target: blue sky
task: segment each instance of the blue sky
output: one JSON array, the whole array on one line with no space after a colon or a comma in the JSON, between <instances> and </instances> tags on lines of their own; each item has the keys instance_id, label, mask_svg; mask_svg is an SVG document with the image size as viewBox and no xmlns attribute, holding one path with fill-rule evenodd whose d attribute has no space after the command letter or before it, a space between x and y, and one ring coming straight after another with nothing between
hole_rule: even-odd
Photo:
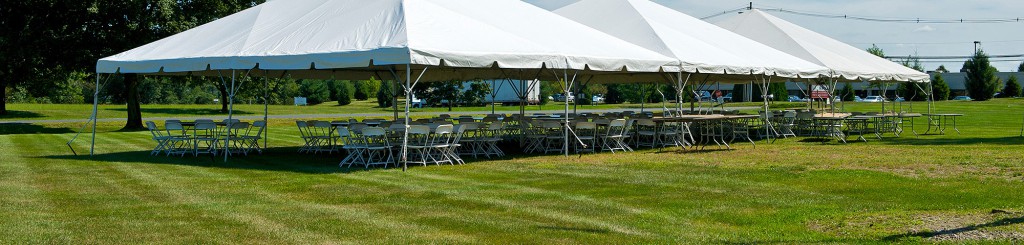
<instances>
[{"instance_id":1,"label":"blue sky","mask_svg":"<svg viewBox=\"0 0 1024 245\"><path fill-rule=\"evenodd\" d=\"M990 54L1024 54L1024 22L993 24L940 24L890 23L810 17L776 12L769 13L859 48L865 49L876 43L889 56L917 54L923 56L964 56L973 54L974 41L981 41L983 49ZM905 18L932 18L947 19L1012 18L1021 17L1024 21L1024 2L1017 0L865 0L852 1L827 0L770 0L754 2L755 7L791 9L805 11L872 17ZM699 18L746 6L750 0L653 0L658 3ZM524 0L532 4L551 10L570 4L577 0ZM925 62L926 70L933 70L942 64L951 70L959 70L963 61L939 63ZM1015 71L1022 59L1013 61L992 63L1002 71ZM729 14L708 20L726 19Z\"/></svg>"}]
</instances>

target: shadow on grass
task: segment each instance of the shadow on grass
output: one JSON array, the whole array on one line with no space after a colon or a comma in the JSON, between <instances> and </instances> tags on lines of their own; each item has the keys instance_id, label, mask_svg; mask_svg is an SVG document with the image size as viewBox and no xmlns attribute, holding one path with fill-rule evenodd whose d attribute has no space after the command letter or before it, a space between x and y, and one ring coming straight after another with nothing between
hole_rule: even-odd
<instances>
[{"instance_id":1,"label":"shadow on grass","mask_svg":"<svg viewBox=\"0 0 1024 245\"><path fill-rule=\"evenodd\" d=\"M74 133L73 129L67 128L53 128L42 125L21 123L10 123L6 124L0 124L0 135L7 135L30 134L59 134Z\"/></svg>"},{"instance_id":2,"label":"shadow on grass","mask_svg":"<svg viewBox=\"0 0 1024 245\"><path fill-rule=\"evenodd\" d=\"M154 114L177 115L201 116L206 115L227 115L228 113L221 112L220 109L213 109L191 108L142 108L141 112L145 114ZM255 113L241 110L234 110L233 114L240 115L251 115ZM128 110L125 108L113 108L109 109L105 109L111 111L125 112Z\"/></svg>"},{"instance_id":3,"label":"shadow on grass","mask_svg":"<svg viewBox=\"0 0 1024 245\"><path fill-rule=\"evenodd\" d=\"M915 237L924 238L928 238L946 235L954 235L985 228L1006 226L1024 223L1024 216L1020 217L1006 218L983 224L973 225L958 228L935 231L930 231L914 232L889 236L884 238L885 241L898 241L907 238Z\"/></svg>"},{"instance_id":4,"label":"shadow on grass","mask_svg":"<svg viewBox=\"0 0 1024 245\"><path fill-rule=\"evenodd\" d=\"M44 117L43 115L38 113L25 111L18 111L8 110L6 115L0 115L0 119L24 119L39 118Z\"/></svg>"},{"instance_id":5,"label":"shadow on grass","mask_svg":"<svg viewBox=\"0 0 1024 245\"><path fill-rule=\"evenodd\" d=\"M116 163L161 164L216 168L290 172L310 174L325 174L359 172L366 171L383 170L383 168L371 168L367 170L361 167L342 168L337 165L345 156L341 154L323 155L312 155L296 153L297 148L291 147L287 148L270 148L261 155L254 152L246 156L231 156L228 161L224 162L223 155L214 156L210 155L200 155L196 157L190 154L183 156L167 156L163 154L155 156L150 155L150 151L136 151L104 153L90 157L87 152L83 155L76 156L72 154L44 156L38 158L65 160L78 160Z\"/></svg>"},{"instance_id":6,"label":"shadow on grass","mask_svg":"<svg viewBox=\"0 0 1024 245\"><path fill-rule=\"evenodd\" d=\"M601 228L581 228L575 227L553 226L536 226L536 228L544 230L564 231L571 232L593 233L598 234L605 234L610 233L610 230Z\"/></svg>"},{"instance_id":7,"label":"shadow on grass","mask_svg":"<svg viewBox=\"0 0 1024 245\"><path fill-rule=\"evenodd\" d=\"M924 136L924 135L916 137L912 135L909 136L905 135L899 138L886 137L881 140L877 140L877 138L868 138L869 142L872 141L890 145L969 145L984 144L1007 145L1024 145L1024 137L1013 136L1011 137L997 137L993 138L973 137L961 137L955 136L940 138L933 138L933 136Z\"/></svg>"}]
</instances>

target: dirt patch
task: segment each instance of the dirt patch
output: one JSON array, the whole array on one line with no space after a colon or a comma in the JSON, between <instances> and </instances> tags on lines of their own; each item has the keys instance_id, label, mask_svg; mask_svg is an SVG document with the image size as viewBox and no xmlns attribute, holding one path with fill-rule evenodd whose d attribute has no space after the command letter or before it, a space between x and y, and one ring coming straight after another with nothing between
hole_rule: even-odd
<instances>
[{"instance_id":1,"label":"dirt patch","mask_svg":"<svg viewBox=\"0 0 1024 245\"><path fill-rule=\"evenodd\" d=\"M838 236L877 236L886 241L911 241L918 240L940 242L997 241L1007 241L1020 242L1024 241L1024 212L996 210L985 212L959 213L944 212L940 213L892 214L881 214L853 217L836 221L815 221L808 224L809 228Z\"/></svg>"}]
</instances>

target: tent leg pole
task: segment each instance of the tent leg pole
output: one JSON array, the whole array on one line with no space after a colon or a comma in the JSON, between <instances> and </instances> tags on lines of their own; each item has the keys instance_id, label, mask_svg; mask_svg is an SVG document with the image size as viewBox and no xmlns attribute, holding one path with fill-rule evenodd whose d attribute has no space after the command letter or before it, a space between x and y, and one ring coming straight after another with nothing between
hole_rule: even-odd
<instances>
[{"instance_id":1,"label":"tent leg pole","mask_svg":"<svg viewBox=\"0 0 1024 245\"><path fill-rule=\"evenodd\" d=\"M264 125L263 139L264 143L263 148L265 151L267 148L267 144L269 133L268 135L269 123L269 78L266 71L264 73Z\"/></svg>"},{"instance_id":2,"label":"tent leg pole","mask_svg":"<svg viewBox=\"0 0 1024 245\"><path fill-rule=\"evenodd\" d=\"M229 147L231 142L227 139L230 137L230 130L233 125L233 98L235 94L235 90L236 76L237 72L234 70L232 70L232 74L231 85L228 98L229 104L229 108L228 121L226 125L225 131L224 156L224 162L228 162L228 156L230 151Z\"/></svg>"},{"instance_id":3,"label":"tent leg pole","mask_svg":"<svg viewBox=\"0 0 1024 245\"><path fill-rule=\"evenodd\" d=\"M569 158L568 157L569 129L569 121L568 117L569 117L568 111L569 109L568 94L570 91L569 85L570 87L569 79L567 75L567 69L563 71L563 78L565 85L564 93L563 95L565 104L564 105L564 119L563 117L565 123L564 127L564 143L563 148L565 157Z\"/></svg>"},{"instance_id":4,"label":"tent leg pole","mask_svg":"<svg viewBox=\"0 0 1024 245\"><path fill-rule=\"evenodd\" d=\"M403 140L401 154L402 152L401 158L403 171L406 171L408 167L407 162L407 158L408 140L409 132L408 132L410 120L409 119L410 112L411 86L411 65L406 64L406 85L404 89L406 94L405 107L405 115L404 122L405 130L403 130Z\"/></svg>"},{"instance_id":5,"label":"tent leg pole","mask_svg":"<svg viewBox=\"0 0 1024 245\"><path fill-rule=\"evenodd\" d=\"M96 73L96 77L93 106L92 117L93 122L90 151L90 156L95 156L95 144L97 127L98 111L98 101L100 77L100 73Z\"/></svg>"}]
</instances>

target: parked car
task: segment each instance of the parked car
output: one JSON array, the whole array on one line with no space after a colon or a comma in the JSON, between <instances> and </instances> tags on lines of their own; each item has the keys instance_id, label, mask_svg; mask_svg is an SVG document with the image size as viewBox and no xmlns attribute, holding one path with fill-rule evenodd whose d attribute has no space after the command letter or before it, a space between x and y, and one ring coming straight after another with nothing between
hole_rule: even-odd
<instances>
[{"instance_id":1,"label":"parked car","mask_svg":"<svg viewBox=\"0 0 1024 245\"><path fill-rule=\"evenodd\" d=\"M787 100L789 102L808 102L809 100L804 98L800 98L799 96L794 95L790 95Z\"/></svg>"},{"instance_id":2,"label":"parked car","mask_svg":"<svg viewBox=\"0 0 1024 245\"><path fill-rule=\"evenodd\" d=\"M974 100L971 97L967 96L957 96L952 99L955 101L969 101Z\"/></svg>"},{"instance_id":3,"label":"parked car","mask_svg":"<svg viewBox=\"0 0 1024 245\"><path fill-rule=\"evenodd\" d=\"M902 97L898 97L897 95L897 99L896 97L895 102L905 102L905 99Z\"/></svg>"},{"instance_id":4,"label":"parked car","mask_svg":"<svg viewBox=\"0 0 1024 245\"><path fill-rule=\"evenodd\" d=\"M864 99L858 96L853 96L854 98L854 102L863 102L864 100Z\"/></svg>"},{"instance_id":5,"label":"parked car","mask_svg":"<svg viewBox=\"0 0 1024 245\"><path fill-rule=\"evenodd\" d=\"M597 104L604 103L605 99L603 96L603 94L595 94L597 95L593 95L591 100L593 104Z\"/></svg>"},{"instance_id":6,"label":"parked car","mask_svg":"<svg viewBox=\"0 0 1024 245\"><path fill-rule=\"evenodd\" d=\"M556 94L552 96L554 101L559 102L564 102L568 101L569 102L573 102L575 98L575 96L571 93L570 92L568 96L566 96L562 94Z\"/></svg>"},{"instance_id":7,"label":"parked car","mask_svg":"<svg viewBox=\"0 0 1024 245\"><path fill-rule=\"evenodd\" d=\"M731 93L729 93L722 97L723 101L728 102L733 102L733 94Z\"/></svg>"},{"instance_id":8,"label":"parked car","mask_svg":"<svg viewBox=\"0 0 1024 245\"><path fill-rule=\"evenodd\" d=\"M868 96L862 100L864 101L862 102L886 102L886 101L883 97L879 96Z\"/></svg>"}]
</instances>

